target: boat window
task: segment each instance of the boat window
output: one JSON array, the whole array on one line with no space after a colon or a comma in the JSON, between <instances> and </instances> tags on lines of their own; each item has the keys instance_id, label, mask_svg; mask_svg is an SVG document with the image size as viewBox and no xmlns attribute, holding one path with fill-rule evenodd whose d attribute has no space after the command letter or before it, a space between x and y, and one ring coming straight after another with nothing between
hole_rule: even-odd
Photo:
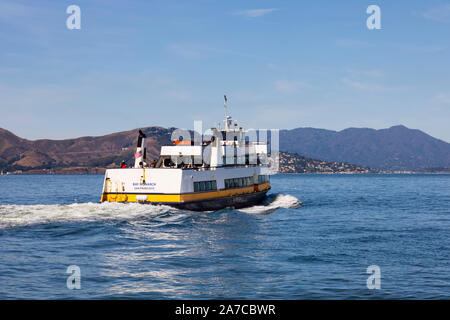
<instances>
[{"instance_id":1,"label":"boat window","mask_svg":"<svg viewBox=\"0 0 450 320\"><path fill-rule=\"evenodd\" d=\"M267 175L259 175L258 178L258 183L261 184L265 183L269 181L269 176Z\"/></svg>"},{"instance_id":2,"label":"boat window","mask_svg":"<svg viewBox=\"0 0 450 320\"><path fill-rule=\"evenodd\" d=\"M225 185L225 189L236 188L252 186L253 184L253 178L251 177L241 177L243 178L239 178L225 179L224 181Z\"/></svg>"},{"instance_id":3,"label":"boat window","mask_svg":"<svg viewBox=\"0 0 450 320\"><path fill-rule=\"evenodd\" d=\"M217 184L216 180L211 180L213 181L204 181L194 182L194 192L201 192L208 191L217 190Z\"/></svg>"}]
</instances>

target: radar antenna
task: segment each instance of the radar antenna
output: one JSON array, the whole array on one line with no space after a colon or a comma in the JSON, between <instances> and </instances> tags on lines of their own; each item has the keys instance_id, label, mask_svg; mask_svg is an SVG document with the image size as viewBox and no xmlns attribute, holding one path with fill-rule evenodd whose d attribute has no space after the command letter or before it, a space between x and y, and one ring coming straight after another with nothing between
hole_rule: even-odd
<instances>
[{"instance_id":1,"label":"radar antenna","mask_svg":"<svg viewBox=\"0 0 450 320\"><path fill-rule=\"evenodd\" d=\"M224 96L224 103L225 119L225 130L227 131L229 130L229 126L231 123L231 118L232 117L228 116L227 109L227 98L225 94Z\"/></svg>"}]
</instances>

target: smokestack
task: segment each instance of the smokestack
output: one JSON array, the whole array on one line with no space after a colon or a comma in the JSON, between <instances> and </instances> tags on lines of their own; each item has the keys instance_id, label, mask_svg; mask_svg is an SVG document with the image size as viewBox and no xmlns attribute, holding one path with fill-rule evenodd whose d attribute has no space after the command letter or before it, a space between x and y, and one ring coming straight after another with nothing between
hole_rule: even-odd
<instances>
[{"instance_id":1,"label":"smokestack","mask_svg":"<svg viewBox=\"0 0 450 320\"><path fill-rule=\"evenodd\" d=\"M145 141L146 135L141 131L143 130L139 130L139 133L137 145L135 156L135 163L134 167L137 168L139 168L141 161L142 163L145 161L146 155Z\"/></svg>"}]
</instances>

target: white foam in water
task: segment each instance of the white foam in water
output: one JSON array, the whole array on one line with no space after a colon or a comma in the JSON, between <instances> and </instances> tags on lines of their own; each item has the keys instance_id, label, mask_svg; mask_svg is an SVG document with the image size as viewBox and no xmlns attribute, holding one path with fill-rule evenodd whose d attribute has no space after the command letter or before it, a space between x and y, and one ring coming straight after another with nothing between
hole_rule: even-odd
<instances>
[{"instance_id":1,"label":"white foam in water","mask_svg":"<svg viewBox=\"0 0 450 320\"><path fill-rule=\"evenodd\" d=\"M78 221L92 221L114 219L131 219L141 216L146 216L148 217L157 216L176 209L166 206L145 205L132 203L125 204L119 203L84 203L80 204L76 203L75 204L63 205L4 205L0 206L0 228L20 226L42 223Z\"/></svg>"},{"instance_id":2,"label":"white foam in water","mask_svg":"<svg viewBox=\"0 0 450 320\"><path fill-rule=\"evenodd\" d=\"M246 208L239 209L239 211L252 214L269 214L275 211L280 208L297 208L301 206L302 202L297 198L291 195L287 194L272 194L267 197L266 201L261 205L254 206Z\"/></svg>"},{"instance_id":3,"label":"white foam in water","mask_svg":"<svg viewBox=\"0 0 450 320\"><path fill-rule=\"evenodd\" d=\"M154 217L169 212L174 212L178 210L169 206L157 205L145 205L134 203L106 203L78 203L63 205L0 205L0 228L23 226L44 223L60 222L81 221L93 221L114 219L117 220L125 219L127 220L143 216L148 217ZM280 208L296 208L302 205L301 201L292 195L284 194L274 194L268 196L262 205L259 205L241 209L238 211L254 214L269 214Z\"/></svg>"}]
</instances>

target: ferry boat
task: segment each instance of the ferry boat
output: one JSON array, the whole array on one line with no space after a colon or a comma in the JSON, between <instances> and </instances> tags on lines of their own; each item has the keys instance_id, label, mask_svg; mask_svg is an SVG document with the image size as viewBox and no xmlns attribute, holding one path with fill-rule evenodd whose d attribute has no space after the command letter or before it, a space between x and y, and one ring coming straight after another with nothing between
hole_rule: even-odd
<instances>
[{"instance_id":1,"label":"ferry boat","mask_svg":"<svg viewBox=\"0 0 450 320\"><path fill-rule=\"evenodd\" d=\"M270 189L270 169L267 162L268 156L268 143L250 141L246 136L246 131L227 115L226 96L224 96L225 120L225 128L211 128L210 138L205 141L173 140L174 145L161 147L160 158L149 166L146 163L146 152L145 135L140 129L138 139L134 167L128 168L107 169L105 173L101 202L133 202L153 204L162 204L184 209L196 211L211 211L231 207L238 208L255 205L263 200Z\"/></svg>"}]
</instances>

